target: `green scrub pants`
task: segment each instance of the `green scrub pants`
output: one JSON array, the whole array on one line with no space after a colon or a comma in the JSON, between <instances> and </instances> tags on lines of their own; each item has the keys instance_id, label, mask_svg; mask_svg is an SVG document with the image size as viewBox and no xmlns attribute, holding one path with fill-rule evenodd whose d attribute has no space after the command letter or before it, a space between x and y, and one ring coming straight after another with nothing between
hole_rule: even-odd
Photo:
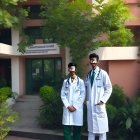
<instances>
[{"instance_id":1,"label":"green scrub pants","mask_svg":"<svg viewBox=\"0 0 140 140\"><path fill-rule=\"evenodd\" d=\"M64 134L65 140L71 140L71 129L73 126L73 137L74 139L72 140L80 140L81 138L81 126L74 126L68 125L64 125Z\"/></svg>"}]
</instances>

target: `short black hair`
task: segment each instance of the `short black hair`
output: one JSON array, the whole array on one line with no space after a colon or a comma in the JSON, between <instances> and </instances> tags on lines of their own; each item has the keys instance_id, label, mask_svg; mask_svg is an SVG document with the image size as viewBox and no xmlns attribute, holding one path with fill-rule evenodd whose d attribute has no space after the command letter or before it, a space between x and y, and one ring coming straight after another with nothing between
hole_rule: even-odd
<instances>
[{"instance_id":1,"label":"short black hair","mask_svg":"<svg viewBox=\"0 0 140 140\"><path fill-rule=\"evenodd\" d=\"M93 53L89 55L89 59L93 58L94 56L97 60L98 61L99 60L99 56L95 53Z\"/></svg>"},{"instance_id":2,"label":"short black hair","mask_svg":"<svg viewBox=\"0 0 140 140\"><path fill-rule=\"evenodd\" d=\"M71 62L68 64L68 68L72 67L70 66L75 66L76 69L76 63Z\"/></svg>"}]
</instances>

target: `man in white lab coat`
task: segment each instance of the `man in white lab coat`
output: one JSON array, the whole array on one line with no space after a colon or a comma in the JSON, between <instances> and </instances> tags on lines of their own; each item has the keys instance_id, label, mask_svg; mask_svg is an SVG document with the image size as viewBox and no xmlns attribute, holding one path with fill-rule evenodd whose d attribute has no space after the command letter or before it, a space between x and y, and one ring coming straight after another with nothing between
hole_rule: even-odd
<instances>
[{"instance_id":1,"label":"man in white lab coat","mask_svg":"<svg viewBox=\"0 0 140 140\"><path fill-rule=\"evenodd\" d=\"M109 131L108 126L108 118L107 116L105 104L109 98L111 94L112 90L112 86L108 75L105 71L101 69L97 66L98 64L99 57L97 54L93 53L89 55L90 63L92 67L92 69L88 74L86 78L86 82L85 82L87 90L87 114L88 130L89 134L88 135L88 140L95 140L95 136L97 135L99 136L99 140L106 140L106 132L108 132Z\"/></svg>"},{"instance_id":2,"label":"man in white lab coat","mask_svg":"<svg viewBox=\"0 0 140 140\"><path fill-rule=\"evenodd\" d=\"M63 116L62 123L64 126L64 134L65 140L71 140L71 129L73 126L73 134L74 140L80 140L81 136L81 127L83 124L83 105L85 98L85 88L84 81L77 76L76 73L76 64L74 63L69 63L68 66L69 71L70 75L70 77L64 80L63 85L61 91L61 98L64 105L63 110Z\"/></svg>"}]
</instances>

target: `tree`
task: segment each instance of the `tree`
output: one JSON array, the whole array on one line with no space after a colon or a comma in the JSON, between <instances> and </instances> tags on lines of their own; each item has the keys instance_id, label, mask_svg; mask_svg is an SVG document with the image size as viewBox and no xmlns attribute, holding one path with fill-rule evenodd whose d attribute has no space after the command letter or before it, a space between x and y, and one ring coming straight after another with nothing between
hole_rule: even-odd
<instances>
[{"instance_id":1,"label":"tree","mask_svg":"<svg viewBox=\"0 0 140 140\"><path fill-rule=\"evenodd\" d=\"M24 9L23 8L18 6L18 5L20 2L24 2L28 0L1 0L0 3L0 29L5 28L9 28L13 27L16 28L20 26L21 24L21 20L28 16L28 12Z\"/></svg>"},{"instance_id":2,"label":"tree","mask_svg":"<svg viewBox=\"0 0 140 140\"><path fill-rule=\"evenodd\" d=\"M107 45L112 44L110 46L114 45L115 43L119 45L120 44L115 42L120 42L121 37L116 39L119 40L114 42L116 43L111 42L111 39L106 40L102 42L97 40L97 38L101 36L103 33L107 33L110 39L111 32L117 32L117 36L122 34L123 33L124 33L123 38L125 41L121 44L126 45L132 41L133 34L129 31L129 36L129 38L126 34L128 31L125 27L125 23L130 17L129 10L125 4L124 6L124 2L120 0L110 0L106 3L104 3L104 0L96 0L96 4L91 5L83 0L75 0L71 2L68 1L70 0L42 0L43 3L41 15L42 18L48 20L44 20L43 27L43 34L46 38L50 39L55 38L57 43L61 48L65 48L66 47L70 48L70 53L72 57L72 61L77 62L75 63L81 64L82 58L86 57L90 51L95 49L102 45L104 45L108 41Z\"/></svg>"}]
</instances>

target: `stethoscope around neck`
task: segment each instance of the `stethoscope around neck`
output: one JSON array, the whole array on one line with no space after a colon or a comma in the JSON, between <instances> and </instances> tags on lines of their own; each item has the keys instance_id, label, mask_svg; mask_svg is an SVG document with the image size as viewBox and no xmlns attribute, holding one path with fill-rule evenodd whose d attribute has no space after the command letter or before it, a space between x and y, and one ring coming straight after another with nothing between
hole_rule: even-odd
<instances>
[{"instance_id":1,"label":"stethoscope around neck","mask_svg":"<svg viewBox=\"0 0 140 140\"><path fill-rule=\"evenodd\" d=\"M70 84L69 79L70 81L70 77L69 77L66 82L66 87L67 89ZM78 87L79 83L79 77L77 75L77 81L78 79L77 85Z\"/></svg>"}]
</instances>

